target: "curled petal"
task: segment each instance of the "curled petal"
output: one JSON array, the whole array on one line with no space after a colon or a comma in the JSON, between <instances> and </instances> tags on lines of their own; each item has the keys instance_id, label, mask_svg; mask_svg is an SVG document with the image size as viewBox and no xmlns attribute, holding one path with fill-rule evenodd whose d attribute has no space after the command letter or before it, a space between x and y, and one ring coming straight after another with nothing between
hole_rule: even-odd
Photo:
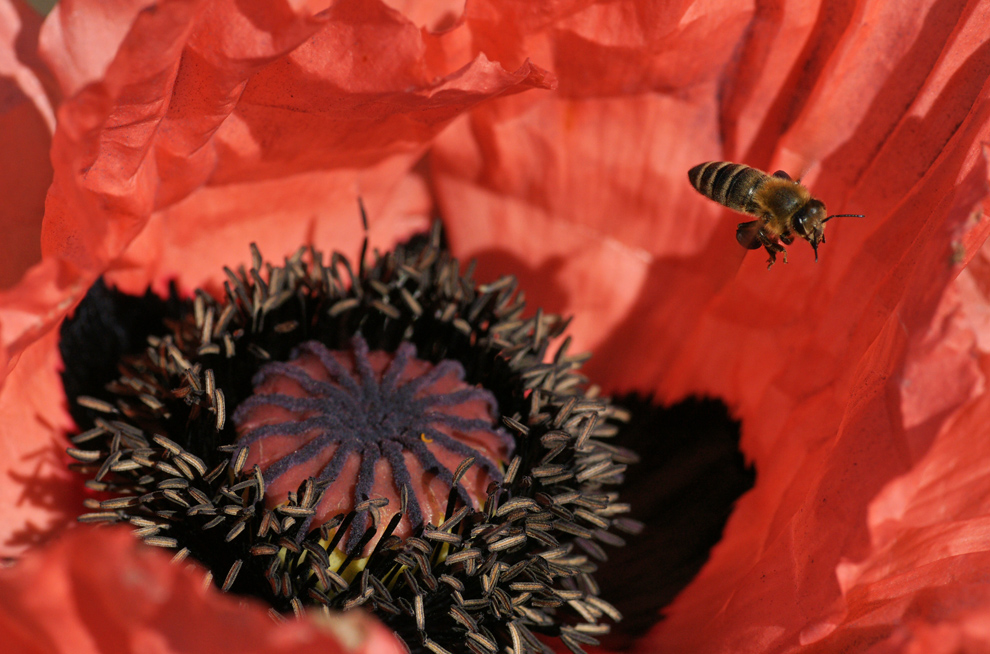
<instances>
[{"instance_id":1,"label":"curled petal","mask_svg":"<svg viewBox=\"0 0 990 654\"><path fill-rule=\"evenodd\" d=\"M0 571L0 635L9 651L40 653L148 652L206 654L218 651L235 651L248 653L399 654L405 650L385 627L360 612L329 616L313 616L276 625L259 603L241 601L205 587L202 569L169 564L169 555L139 543L126 529L78 529L68 533L52 546L32 553L14 566Z\"/></svg>"},{"instance_id":2,"label":"curled petal","mask_svg":"<svg viewBox=\"0 0 990 654\"><path fill-rule=\"evenodd\" d=\"M527 61L510 70L478 53L450 56L438 54L436 39L378 0L346 0L315 11L297 2L168 0L140 3L67 0L50 14L40 34L41 52L64 95L51 148L54 178L47 196L38 277L59 278L59 299L45 308L21 306L15 310L29 321L5 318L0 342L10 359L64 314L96 276L111 268L141 268L133 284L180 267L168 258L169 244L194 231L206 214L214 223L214 239L198 234L194 240L213 253L230 252L229 264L241 259L250 230L256 241L273 232L285 233L272 244L281 255L311 237L337 231L337 217L348 211L351 234L361 234L356 199L364 196L370 210L393 210L384 220L401 225L397 239L425 225L428 199L422 181L409 183L406 177L433 137L456 116L496 96L554 86L552 75ZM361 238L340 238L343 250L357 249ZM123 254L138 236L144 240L124 258ZM237 230L245 215L256 223ZM160 224L144 236L150 219Z\"/></svg>"},{"instance_id":3,"label":"curled petal","mask_svg":"<svg viewBox=\"0 0 990 654\"><path fill-rule=\"evenodd\" d=\"M317 15L269 2L213 3L173 0L159 3L133 15L123 11L114 18L128 27L109 63L90 66L104 72L77 90L60 108L53 153L57 173L47 207L44 251L72 260L82 267L98 268L114 258L133 239L151 213L186 197L204 185L278 177L311 170L366 166L398 153L414 151L459 112L495 94L548 84L531 64L512 74L481 58L441 80L425 65L421 35L404 17L373 0L344 1ZM56 58L74 39L93 39L89 34L76 34L73 17L99 14L84 1L65 4L49 18L44 35L53 68L67 57Z\"/></svg>"}]
</instances>

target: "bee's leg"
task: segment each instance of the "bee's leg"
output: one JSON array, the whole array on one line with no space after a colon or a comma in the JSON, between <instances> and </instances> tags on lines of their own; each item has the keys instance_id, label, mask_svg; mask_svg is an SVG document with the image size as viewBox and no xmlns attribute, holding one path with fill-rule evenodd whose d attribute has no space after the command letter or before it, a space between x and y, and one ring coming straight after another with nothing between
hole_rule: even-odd
<instances>
[{"instance_id":1,"label":"bee's leg","mask_svg":"<svg viewBox=\"0 0 990 654\"><path fill-rule=\"evenodd\" d=\"M774 264L776 260L776 255L778 252L782 254L784 264L788 263L786 249L778 244L773 244L765 246L769 255L767 269L769 270Z\"/></svg>"},{"instance_id":2,"label":"bee's leg","mask_svg":"<svg viewBox=\"0 0 990 654\"><path fill-rule=\"evenodd\" d=\"M760 241L767 251L769 256L768 263L768 270L772 267L775 262L777 253L782 253L785 265L787 262L787 256L785 248L778 243L776 239L772 239L760 229L759 235Z\"/></svg>"},{"instance_id":3,"label":"bee's leg","mask_svg":"<svg viewBox=\"0 0 990 654\"><path fill-rule=\"evenodd\" d=\"M789 245L793 244L794 238L793 234L789 232L784 232L786 233L780 235L779 240L783 242L784 244Z\"/></svg>"}]
</instances>

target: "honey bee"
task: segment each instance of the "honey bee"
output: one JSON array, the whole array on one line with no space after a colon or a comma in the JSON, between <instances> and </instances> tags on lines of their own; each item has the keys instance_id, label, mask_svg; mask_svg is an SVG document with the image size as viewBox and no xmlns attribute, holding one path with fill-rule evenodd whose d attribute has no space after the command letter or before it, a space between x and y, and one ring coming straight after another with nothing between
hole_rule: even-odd
<instances>
[{"instance_id":1,"label":"honey bee","mask_svg":"<svg viewBox=\"0 0 990 654\"><path fill-rule=\"evenodd\" d=\"M859 214L847 214L827 215L824 203L813 197L806 187L795 181L785 171L777 171L772 176L746 165L728 162L707 162L691 168L688 173L689 181L701 194L733 210L754 216L759 219L738 224L736 237L739 244L748 249L765 248L769 254L768 269L775 263L777 253L783 253L784 264L788 262L786 251L780 242L790 246L797 235L810 243L818 261L818 245L825 242L824 224L835 217L865 217Z\"/></svg>"}]
</instances>

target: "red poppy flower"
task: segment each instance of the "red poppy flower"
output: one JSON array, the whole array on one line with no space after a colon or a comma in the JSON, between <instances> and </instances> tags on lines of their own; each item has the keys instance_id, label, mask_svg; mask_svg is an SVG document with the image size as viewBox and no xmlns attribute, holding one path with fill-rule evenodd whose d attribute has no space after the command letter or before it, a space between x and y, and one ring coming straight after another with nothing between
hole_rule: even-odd
<instances>
[{"instance_id":1,"label":"red poppy flower","mask_svg":"<svg viewBox=\"0 0 990 654\"><path fill-rule=\"evenodd\" d=\"M742 450L757 469L756 487L740 501L708 563L637 647L640 651L951 651L987 648L986 538L990 499L987 459L987 220L990 51L985 42L987 3L929 2L911 12L881 2L807 7L726 3L405 4L396 9L368 0L318 6L177 1L152 3L63 2L43 24L17 1L2 3L3 135L4 227L0 338L7 377L0 395L0 548L23 561L1 574L0 630L39 651L53 651L124 628L107 596L136 603L132 648L154 641L179 651L180 620L248 623L258 609L194 590L191 575L108 531L70 530L82 492L64 470L66 417L53 328L102 272L131 291L177 279L182 288L218 288L220 266L241 261L251 240L276 258L312 240L354 253L362 235L355 198L368 206L371 242L385 248L424 227L434 200L457 256L478 258L483 274L515 273L535 306L573 315L575 346L595 352L588 375L611 391L641 391L668 403L690 395L721 397L743 422ZM817 265L810 248L798 241L771 271L732 241L733 216L690 189L685 171L705 160L731 160L799 176L834 212L866 214L831 222ZM311 626L271 627L250 641L314 637ZM72 622L73 632L43 626L42 614ZM25 639L24 625L39 625L46 637Z\"/></svg>"}]
</instances>

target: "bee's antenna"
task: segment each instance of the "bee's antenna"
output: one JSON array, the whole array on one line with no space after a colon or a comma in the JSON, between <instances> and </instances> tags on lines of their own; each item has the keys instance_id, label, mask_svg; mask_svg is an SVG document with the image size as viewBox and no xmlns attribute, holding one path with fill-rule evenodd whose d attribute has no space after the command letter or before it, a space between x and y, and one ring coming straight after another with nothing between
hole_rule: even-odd
<instances>
[{"instance_id":1,"label":"bee's antenna","mask_svg":"<svg viewBox=\"0 0 990 654\"><path fill-rule=\"evenodd\" d=\"M866 217L862 214L837 214L835 215L831 215L822 221L823 223L827 222L833 218L840 217Z\"/></svg>"}]
</instances>

